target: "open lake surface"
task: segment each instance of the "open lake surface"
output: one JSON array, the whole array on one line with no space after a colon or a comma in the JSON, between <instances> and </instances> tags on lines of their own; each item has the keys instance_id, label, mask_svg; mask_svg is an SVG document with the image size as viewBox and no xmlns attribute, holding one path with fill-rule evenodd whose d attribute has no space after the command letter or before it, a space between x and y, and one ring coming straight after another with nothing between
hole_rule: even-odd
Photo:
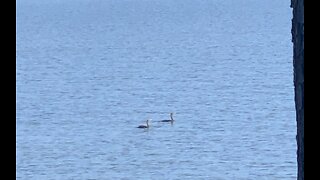
<instances>
[{"instance_id":1,"label":"open lake surface","mask_svg":"<svg viewBox=\"0 0 320 180\"><path fill-rule=\"evenodd\" d=\"M17 0L16 25L16 178L21 180L82 179L113 180L150 179L163 180L292 180L297 178L296 147L296 125L294 103L291 27L292 10L288 0L86 0ZM162 119L168 119L170 111L174 113L175 124L156 122ZM147 130L135 128L151 117L151 127Z\"/></svg>"}]
</instances>

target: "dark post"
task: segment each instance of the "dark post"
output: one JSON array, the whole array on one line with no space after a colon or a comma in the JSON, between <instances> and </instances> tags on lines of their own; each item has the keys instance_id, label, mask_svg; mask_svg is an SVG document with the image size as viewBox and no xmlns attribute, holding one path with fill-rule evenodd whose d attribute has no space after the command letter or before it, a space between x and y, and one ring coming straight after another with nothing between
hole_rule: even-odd
<instances>
[{"instance_id":1,"label":"dark post","mask_svg":"<svg viewBox=\"0 0 320 180\"><path fill-rule=\"evenodd\" d=\"M297 151L298 173L298 180L304 180L304 0L291 0L291 7L293 8L292 31L293 53L294 78L295 94L296 122L297 120L297 134L296 138L297 142Z\"/></svg>"}]
</instances>

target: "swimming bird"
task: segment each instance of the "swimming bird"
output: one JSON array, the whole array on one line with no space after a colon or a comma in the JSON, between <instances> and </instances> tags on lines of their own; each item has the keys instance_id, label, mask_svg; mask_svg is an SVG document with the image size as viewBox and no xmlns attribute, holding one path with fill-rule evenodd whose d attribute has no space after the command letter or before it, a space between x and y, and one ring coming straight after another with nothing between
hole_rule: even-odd
<instances>
[{"instance_id":1,"label":"swimming bird","mask_svg":"<svg viewBox=\"0 0 320 180\"><path fill-rule=\"evenodd\" d=\"M150 120L152 119L147 119L146 124L139 125L137 128L149 128L149 120Z\"/></svg>"},{"instance_id":2,"label":"swimming bird","mask_svg":"<svg viewBox=\"0 0 320 180\"><path fill-rule=\"evenodd\" d=\"M171 119L169 120L160 120L160 122L169 122L173 123L174 119L173 118L173 113L171 111L170 116Z\"/></svg>"}]
</instances>

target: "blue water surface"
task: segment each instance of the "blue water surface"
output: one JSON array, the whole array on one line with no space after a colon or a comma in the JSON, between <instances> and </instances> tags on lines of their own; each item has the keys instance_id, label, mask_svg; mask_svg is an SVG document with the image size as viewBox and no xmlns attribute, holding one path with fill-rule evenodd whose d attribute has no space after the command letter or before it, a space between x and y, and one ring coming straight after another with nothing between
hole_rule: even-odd
<instances>
[{"instance_id":1,"label":"blue water surface","mask_svg":"<svg viewBox=\"0 0 320 180\"><path fill-rule=\"evenodd\" d=\"M133 0L17 0L16 10L16 179L49 179L66 179L129 180L133 179L180 180L210 179L215 180L296 180L296 127L294 103L291 30L292 11L289 0ZM153 119L150 128L146 130L135 128L149 118ZM169 119L169 112L174 112L175 124L156 122L162 119Z\"/></svg>"}]
</instances>

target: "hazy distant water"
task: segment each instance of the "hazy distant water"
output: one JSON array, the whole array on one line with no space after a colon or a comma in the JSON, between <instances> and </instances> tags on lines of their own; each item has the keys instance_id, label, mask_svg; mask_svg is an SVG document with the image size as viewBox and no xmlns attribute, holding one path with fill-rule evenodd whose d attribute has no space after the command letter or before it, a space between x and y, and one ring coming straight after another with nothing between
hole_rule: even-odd
<instances>
[{"instance_id":1,"label":"hazy distant water","mask_svg":"<svg viewBox=\"0 0 320 180\"><path fill-rule=\"evenodd\" d=\"M16 18L16 154L16 179L124 179L154 179L167 180L204 179L225 180L242 179L247 180L296 179L296 129L293 88L290 0L98 0L18 0ZM175 125L156 123L157 120L169 118L169 112L175 112ZM148 118L153 118L152 127L147 131L135 128Z\"/></svg>"}]
</instances>

